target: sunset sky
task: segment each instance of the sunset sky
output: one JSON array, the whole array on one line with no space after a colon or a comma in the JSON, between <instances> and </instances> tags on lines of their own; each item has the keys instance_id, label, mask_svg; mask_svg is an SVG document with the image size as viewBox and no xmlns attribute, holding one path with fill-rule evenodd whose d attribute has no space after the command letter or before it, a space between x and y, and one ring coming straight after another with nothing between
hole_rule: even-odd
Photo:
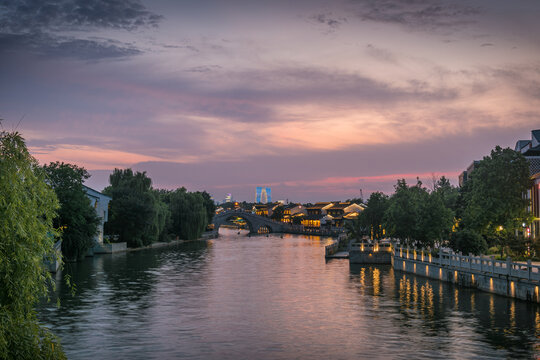
<instances>
[{"instance_id":1,"label":"sunset sky","mask_svg":"<svg viewBox=\"0 0 540 360\"><path fill-rule=\"evenodd\" d=\"M219 201L231 192L236 200L254 201L256 185L271 186L274 200L313 201L348 199L375 191L392 192L396 179L405 178L412 182L418 176L429 186L432 176L446 175L456 184L458 174L474 160L485 156L496 145L513 147L517 139L530 139L530 130L540 128L540 2L527 0L443 1L420 0L296 1L104 1L100 0L20 1L0 1L0 116L4 130L20 130L34 156L42 163L59 160L86 167L93 176L86 184L100 190L107 185L109 172L116 167L147 171L156 187L208 191Z\"/></svg>"}]
</instances>

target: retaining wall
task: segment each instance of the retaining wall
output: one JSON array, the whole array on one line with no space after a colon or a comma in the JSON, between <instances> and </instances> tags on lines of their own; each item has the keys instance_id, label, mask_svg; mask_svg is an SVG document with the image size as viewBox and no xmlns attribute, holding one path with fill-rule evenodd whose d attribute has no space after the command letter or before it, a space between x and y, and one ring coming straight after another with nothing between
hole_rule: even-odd
<instances>
[{"instance_id":1,"label":"retaining wall","mask_svg":"<svg viewBox=\"0 0 540 360\"><path fill-rule=\"evenodd\" d=\"M393 267L396 270L430 278L453 283L461 286L475 288L484 291L519 299L540 303L539 292L540 283L530 274L535 274L534 267L529 264L514 263L510 261L502 262L484 258L465 256L454 254L445 254L438 257L424 256L418 257L419 252L414 250L407 251L406 256L402 249L396 249L392 257ZM507 263L506 267L496 263ZM411 251L415 252L411 259ZM515 270L516 265L519 269Z\"/></svg>"}]
</instances>

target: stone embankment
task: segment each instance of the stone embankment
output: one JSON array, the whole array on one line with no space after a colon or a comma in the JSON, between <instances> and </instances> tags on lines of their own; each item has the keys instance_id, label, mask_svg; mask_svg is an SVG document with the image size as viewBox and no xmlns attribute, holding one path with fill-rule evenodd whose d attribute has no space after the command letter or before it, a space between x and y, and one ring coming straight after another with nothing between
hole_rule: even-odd
<instances>
[{"instance_id":1,"label":"stone embankment","mask_svg":"<svg viewBox=\"0 0 540 360\"><path fill-rule=\"evenodd\" d=\"M437 257L421 250L405 248L396 248L392 257L393 267L396 270L456 284L461 286L475 288L484 291L519 299L540 303L539 293L540 279L540 266L534 265L529 261L525 263L514 262L509 258L505 261L500 261L485 257L465 256L451 252L439 251Z\"/></svg>"}]
</instances>

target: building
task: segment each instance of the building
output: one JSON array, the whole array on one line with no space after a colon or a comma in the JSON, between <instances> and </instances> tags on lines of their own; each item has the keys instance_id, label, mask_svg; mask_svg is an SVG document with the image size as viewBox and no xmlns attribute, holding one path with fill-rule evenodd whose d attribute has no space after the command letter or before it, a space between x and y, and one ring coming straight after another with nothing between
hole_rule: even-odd
<instances>
[{"instance_id":1,"label":"building","mask_svg":"<svg viewBox=\"0 0 540 360\"><path fill-rule=\"evenodd\" d=\"M365 209L365 207L361 205L355 203L345 202L336 202L330 207L326 209L327 213L333 218L332 224L336 227L342 227L344 223L344 219L352 219L357 217L359 213Z\"/></svg>"},{"instance_id":2,"label":"building","mask_svg":"<svg viewBox=\"0 0 540 360\"><path fill-rule=\"evenodd\" d=\"M333 203L329 202L319 202L307 208L306 208L308 215L326 215L327 213L327 209L333 206Z\"/></svg>"},{"instance_id":3,"label":"building","mask_svg":"<svg viewBox=\"0 0 540 360\"><path fill-rule=\"evenodd\" d=\"M304 227L305 229L312 230L316 230L320 229L321 225L321 220L327 215L323 215L319 214L320 215L308 215L303 217L301 223Z\"/></svg>"},{"instance_id":4,"label":"building","mask_svg":"<svg viewBox=\"0 0 540 360\"><path fill-rule=\"evenodd\" d=\"M271 217L273 213L274 204L258 204L253 206L252 213L253 213L260 216Z\"/></svg>"},{"instance_id":5,"label":"building","mask_svg":"<svg viewBox=\"0 0 540 360\"><path fill-rule=\"evenodd\" d=\"M528 209L534 217L533 223L525 229L525 235L535 238L540 236L540 165L540 129L531 131L531 140L519 140L516 142L515 151L519 152L526 158L529 163L529 172L533 183L531 187L527 192L526 196L531 202L531 203Z\"/></svg>"},{"instance_id":6,"label":"building","mask_svg":"<svg viewBox=\"0 0 540 360\"><path fill-rule=\"evenodd\" d=\"M98 232L94 238L94 244L103 244L103 239L104 223L108 221L108 211L109 203L112 199L112 198L84 185L82 185L87 197L90 199L92 205L96 211L97 214L100 219L100 222L98 226Z\"/></svg>"},{"instance_id":7,"label":"building","mask_svg":"<svg viewBox=\"0 0 540 360\"><path fill-rule=\"evenodd\" d=\"M281 221L287 223L294 223L293 219L296 217L302 217L306 215L307 215L307 211L305 207L303 206L304 205L291 203L291 204L286 205L284 208L283 216Z\"/></svg>"},{"instance_id":8,"label":"building","mask_svg":"<svg viewBox=\"0 0 540 360\"><path fill-rule=\"evenodd\" d=\"M271 188L269 187L256 187L256 192L255 203L263 203L263 204L272 202L271 197Z\"/></svg>"},{"instance_id":9,"label":"building","mask_svg":"<svg viewBox=\"0 0 540 360\"><path fill-rule=\"evenodd\" d=\"M470 175L475 169L478 165L480 161L476 160L469 165L469 167L459 175L459 185L460 187L463 186L470 176Z\"/></svg>"}]
</instances>

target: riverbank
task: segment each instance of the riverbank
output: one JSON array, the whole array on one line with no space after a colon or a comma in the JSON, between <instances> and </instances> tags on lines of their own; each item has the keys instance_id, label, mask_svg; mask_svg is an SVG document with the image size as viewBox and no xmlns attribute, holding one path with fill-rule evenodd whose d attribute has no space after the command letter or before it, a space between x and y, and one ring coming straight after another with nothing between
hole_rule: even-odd
<instances>
[{"instance_id":1,"label":"riverbank","mask_svg":"<svg viewBox=\"0 0 540 360\"><path fill-rule=\"evenodd\" d=\"M540 303L539 289L540 283L540 266L534 265L530 262L526 263L517 263L508 258L505 262L484 257L466 256L453 253L439 252L438 256L434 257L430 254L421 250L400 248L393 251L392 262L393 268L396 270L455 284L464 287L472 288L517 299Z\"/></svg>"}]
</instances>

